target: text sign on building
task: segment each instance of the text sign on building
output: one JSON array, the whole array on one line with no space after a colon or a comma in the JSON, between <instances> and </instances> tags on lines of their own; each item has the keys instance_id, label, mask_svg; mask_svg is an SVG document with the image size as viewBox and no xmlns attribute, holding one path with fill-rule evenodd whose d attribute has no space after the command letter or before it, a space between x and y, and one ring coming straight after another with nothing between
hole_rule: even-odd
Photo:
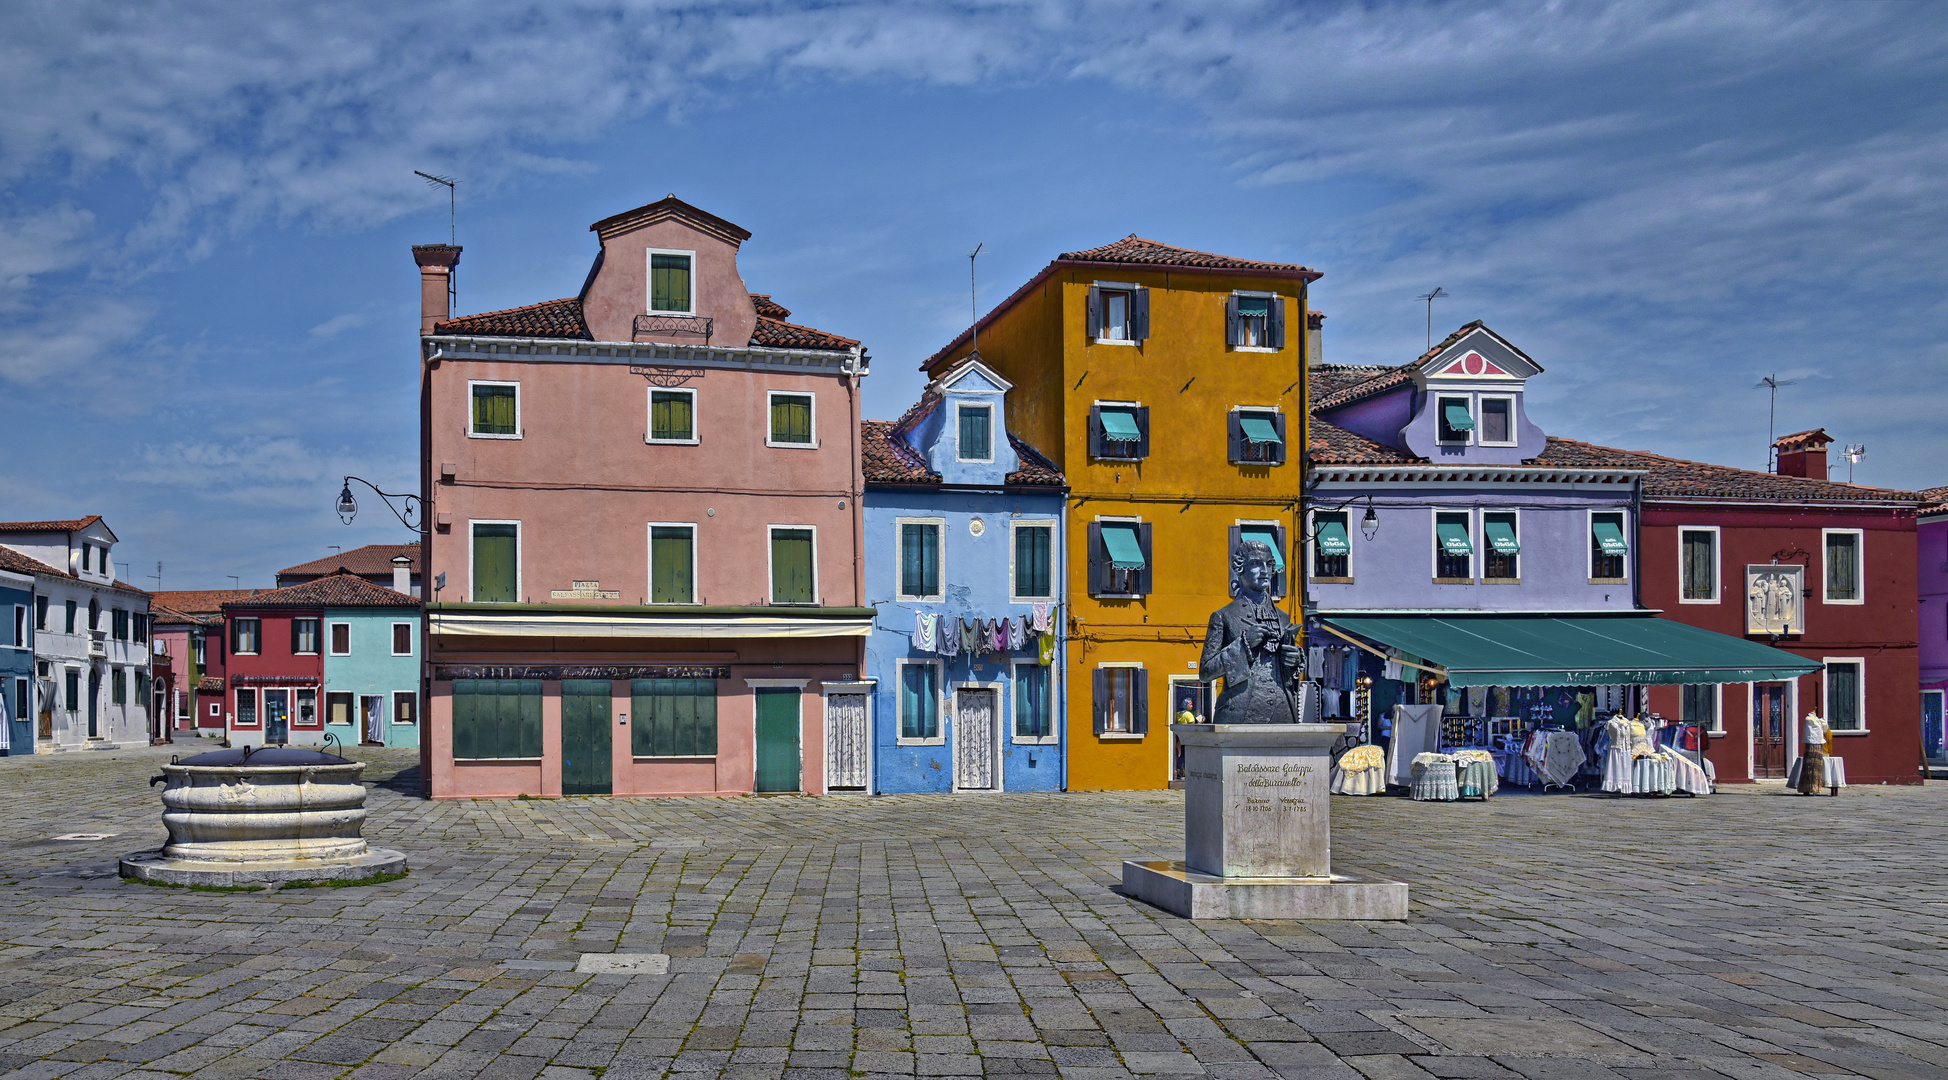
<instances>
[{"instance_id":1,"label":"text sign on building","mask_svg":"<svg viewBox=\"0 0 1948 1080\"><path fill-rule=\"evenodd\" d=\"M1804 632L1803 588L1804 566L1795 565L1762 564L1746 566L1746 633L1776 635L1800 634Z\"/></svg>"},{"instance_id":2,"label":"text sign on building","mask_svg":"<svg viewBox=\"0 0 1948 1080\"><path fill-rule=\"evenodd\" d=\"M620 590L601 590L599 581L574 581L570 590L551 590L550 599L582 599L615 600L620 598Z\"/></svg>"}]
</instances>

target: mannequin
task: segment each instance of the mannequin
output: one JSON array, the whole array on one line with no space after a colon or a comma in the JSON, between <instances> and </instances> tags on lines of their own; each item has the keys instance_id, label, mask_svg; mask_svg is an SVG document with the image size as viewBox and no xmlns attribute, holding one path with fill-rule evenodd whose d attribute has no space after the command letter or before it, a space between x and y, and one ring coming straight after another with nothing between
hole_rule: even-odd
<instances>
[{"instance_id":1,"label":"mannequin","mask_svg":"<svg viewBox=\"0 0 1948 1080\"><path fill-rule=\"evenodd\" d=\"M1817 795L1825 792L1825 773L1826 747L1829 737L1829 725L1815 712L1809 712L1802 722L1800 737L1803 749L1803 756L1798 787L1798 793Z\"/></svg>"},{"instance_id":2,"label":"mannequin","mask_svg":"<svg viewBox=\"0 0 1948 1080\"><path fill-rule=\"evenodd\" d=\"M1622 711L1618 711L1605 723L1603 732L1598 736L1599 744L1598 748L1602 754L1602 774L1601 791L1625 794L1633 793L1631 762L1633 758L1633 723Z\"/></svg>"}]
</instances>

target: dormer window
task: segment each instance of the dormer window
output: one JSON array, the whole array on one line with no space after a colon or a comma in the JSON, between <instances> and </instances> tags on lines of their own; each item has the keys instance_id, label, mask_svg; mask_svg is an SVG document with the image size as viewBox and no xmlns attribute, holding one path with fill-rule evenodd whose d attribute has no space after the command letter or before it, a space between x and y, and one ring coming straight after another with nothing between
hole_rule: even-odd
<instances>
[{"instance_id":1,"label":"dormer window","mask_svg":"<svg viewBox=\"0 0 1948 1080\"><path fill-rule=\"evenodd\" d=\"M986 462L992 459L992 408L987 405L962 405L957 407L958 423L957 458L962 461Z\"/></svg>"},{"instance_id":2,"label":"dormer window","mask_svg":"<svg viewBox=\"0 0 1948 1080\"><path fill-rule=\"evenodd\" d=\"M695 251L651 250L648 254L649 295L648 314L693 315L696 310L694 269Z\"/></svg>"},{"instance_id":3,"label":"dormer window","mask_svg":"<svg viewBox=\"0 0 1948 1080\"><path fill-rule=\"evenodd\" d=\"M84 542L81 546L81 564L82 570L87 571L92 570L93 545Z\"/></svg>"},{"instance_id":4,"label":"dormer window","mask_svg":"<svg viewBox=\"0 0 1948 1080\"><path fill-rule=\"evenodd\" d=\"M1470 440L1470 434L1476 426L1468 397L1443 397L1437 398L1438 442L1445 444L1466 445Z\"/></svg>"},{"instance_id":5,"label":"dormer window","mask_svg":"<svg viewBox=\"0 0 1948 1080\"><path fill-rule=\"evenodd\" d=\"M1514 402L1512 397L1483 395L1479 402L1478 442L1485 446L1507 446L1515 444L1514 419Z\"/></svg>"}]
</instances>

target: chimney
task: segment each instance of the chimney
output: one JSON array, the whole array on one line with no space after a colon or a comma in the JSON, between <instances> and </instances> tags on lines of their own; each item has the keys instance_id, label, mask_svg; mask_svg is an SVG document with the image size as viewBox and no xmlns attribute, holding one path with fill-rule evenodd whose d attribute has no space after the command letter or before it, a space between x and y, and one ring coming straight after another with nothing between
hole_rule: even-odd
<instances>
[{"instance_id":1,"label":"chimney","mask_svg":"<svg viewBox=\"0 0 1948 1080\"><path fill-rule=\"evenodd\" d=\"M455 245L427 245L414 245L411 250L421 273L422 320L421 335L426 336L432 334L436 324L451 318L450 300L452 275L463 248Z\"/></svg>"},{"instance_id":2,"label":"chimney","mask_svg":"<svg viewBox=\"0 0 1948 1080\"><path fill-rule=\"evenodd\" d=\"M411 595L411 569L412 561L411 557L403 554L390 559L392 567L392 590L404 594Z\"/></svg>"},{"instance_id":3,"label":"chimney","mask_svg":"<svg viewBox=\"0 0 1948 1080\"><path fill-rule=\"evenodd\" d=\"M1322 333L1323 322L1326 317L1324 313L1316 311L1307 311L1307 331L1306 346L1307 362L1310 367L1324 364Z\"/></svg>"},{"instance_id":4,"label":"chimney","mask_svg":"<svg viewBox=\"0 0 1948 1080\"><path fill-rule=\"evenodd\" d=\"M1773 443L1777 458L1777 474L1782 475L1813 478L1823 480L1828 478L1827 453L1826 447L1833 441L1821 428L1784 436Z\"/></svg>"}]
</instances>

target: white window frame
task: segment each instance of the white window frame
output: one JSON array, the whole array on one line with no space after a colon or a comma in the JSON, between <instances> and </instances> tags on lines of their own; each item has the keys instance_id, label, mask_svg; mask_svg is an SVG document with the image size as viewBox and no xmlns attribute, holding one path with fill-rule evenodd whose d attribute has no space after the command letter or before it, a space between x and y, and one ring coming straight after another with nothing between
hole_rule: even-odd
<instances>
[{"instance_id":1,"label":"white window frame","mask_svg":"<svg viewBox=\"0 0 1948 1080\"><path fill-rule=\"evenodd\" d=\"M1334 510L1312 508L1307 510L1304 555L1307 561L1305 580L1307 584L1322 583L1337 585L1354 583L1356 576L1353 550L1354 546L1350 542L1350 534L1356 527L1350 505ZM1315 549L1319 524L1317 517L1321 513L1342 514L1347 518L1348 532L1347 575L1343 578L1324 579L1313 576L1317 565ZM1288 592L1291 581L1296 580L1288 577Z\"/></svg>"},{"instance_id":2,"label":"white window frame","mask_svg":"<svg viewBox=\"0 0 1948 1080\"><path fill-rule=\"evenodd\" d=\"M1870 724L1866 710L1867 682L1865 668L1865 656L1821 656L1821 703L1823 707L1822 717L1828 724L1830 733L1836 738L1870 735ZM1860 727L1844 730L1832 727L1833 716L1830 666L1835 663L1853 664L1857 671L1855 708Z\"/></svg>"},{"instance_id":3,"label":"white window frame","mask_svg":"<svg viewBox=\"0 0 1948 1080\"><path fill-rule=\"evenodd\" d=\"M1592 507L1586 510L1586 524L1582 537L1587 571L1586 578L1590 584L1611 584L1626 583L1630 582L1631 559L1635 553L1628 510L1623 508L1606 508L1600 509ZM1594 518L1599 514L1614 514L1620 517L1620 531L1628 548L1623 558L1623 573L1621 577L1597 579L1594 574L1595 547L1594 542Z\"/></svg>"},{"instance_id":4,"label":"white window frame","mask_svg":"<svg viewBox=\"0 0 1948 1080\"><path fill-rule=\"evenodd\" d=\"M974 463L992 463L995 459L996 428L995 419L995 405L990 402L978 402L956 401L954 411L954 436L955 454L957 462ZM984 457L969 457L964 454L960 445L960 420L962 411L971 409L986 413L988 420L988 455Z\"/></svg>"},{"instance_id":5,"label":"white window frame","mask_svg":"<svg viewBox=\"0 0 1948 1080\"><path fill-rule=\"evenodd\" d=\"M1143 741L1147 736L1146 732L1105 730L1094 735L1098 740L1119 741ZM1096 663L1096 669L1132 669L1138 672L1145 672L1140 676L1132 676L1133 679L1139 677L1147 679L1147 670L1143 662L1135 661L1104 661ZM1091 719L1093 728L1093 719L1096 703L1091 700ZM1132 715L1131 720L1132 729L1134 719ZM1166 761L1166 770L1170 765Z\"/></svg>"},{"instance_id":6,"label":"white window frame","mask_svg":"<svg viewBox=\"0 0 1948 1080\"><path fill-rule=\"evenodd\" d=\"M1723 559L1721 527L1716 525L1681 525L1678 529L1678 569L1677 595L1679 604L1701 605L1721 603L1723 594ZM1713 578L1710 599L1687 599L1685 595L1686 558L1684 549L1685 533L1710 533L1712 538L1712 570Z\"/></svg>"},{"instance_id":7,"label":"white window frame","mask_svg":"<svg viewBox=\"0 0 1948 1080\"><path fill-rule=\"evenodd\" d=\"M256 730L264 727L264 696L260 687L236 687L231 690L231 702L233 710L231 718L231 726L235 728ZM243 711L240 706L241 695L247 693L253 695L253 708L249 721L243 720Z\"/></svg>"},{"instance_id":8,"label":"white window frame","mask_svg":"<svg viewBox=\"0 0 1948 1080\"><path fill-rule=\"evenodd\" d=\"M1124 293L1126 297L1126 315L1123 326L1126 336L1122 338L1099 336L1090 339L1092 344L1123 346L1135 346L1141 344L1133 335L1133 314L1135 295L1143 286L1128 282L1095 281L1091 283L1100 297L1112 292ZM1103 318L1100 329L1107 329L1109 325L1107 318L1107 304L1106 299L1103 303Z\"/></svg>"},{"instance_id":9,"label":"white window frame","mask_svg":"<svg viewBox=\"0 0 1948 1080\"><path fill-rule=\"evenodd\" d=\"M896 658L893 732L897 746L942 746L946 744L948 691L945 676L945 666L943 661ZM913 666L932 667L935 675L936 736L929 738L908 738L903 735L903 715L901 711L904 694L904 669Z\"/></svg>"},{"instance_id":10,"label":"white window frame","mask_svg":"<svg viewBox=\"0 0 1948 1080\"><path fill-rule=\"evenodd\" d=\"M1471 584L1479 580L1480 541L1476 524L1476 514L1472 508L1432 507L1430 519L1430 581L1457 582L1462 579L1442 578L1439 573L1442 550L1438 528L1442 514L1462 514L1467 517L1470 549L1469 562L1469 572L1466 579Z\"/></svg>"},{"instance_id":11,"label":"white window frame","mask_svg":"<svg viewBox=\"0 0 1948 1080\"><path fill-rule=\"evenodd\" d=\"M817 392L810 390L774 390L767 390L764 415L765 445L769 447L811 450L818 449L820 445L818 419ZM809 428L811 440L804 443L774 441L770 424L772 409L772 399L780 395L809 398L811 402Z\"/></svg>"},{"instance_id":12,"label":"white window frame","mask_svg":"<svg viewBox=\"0 0 1948 1080\"><path fill-rule=\"evenodd\" d=\"M1283 302L1277 292L1242 290L1233 290L1231 295L1241 298L1263 298L1268 300L1266 320L1265 336L1269 338L1269 330L1272 319L1271 306ZM1277 353L1282 350L1268 346L1251 346L1240 344L1231 344L1228 349L1234 352L1257 353ZM1244 316L1240 314L1240 327L1241 331Z\"/></svg>"},{"instance_id":13,"label":"white window frame","mask_svg":"<svg viewBox=\"0 0 1948 1080\"><path fill-rule=\"evenodd\" d=\"M645 563L648 576L646 581L652 589L655 575L653 533L657 527L670 528L679 527L690 529L691 564L692 568L692 599L684 603L696 605L701 603L697 586L698 558L698 524L694 522L668 521L649 521L645 527ZM646 602L658 603L645 595Z\"/></svg>"},{"instance_id":14,"label":"white window frame","mask_svg":"<svg viewBox=\"0 0 1948 1080\"><path fill-rule=\"evenodd\" d=\"M651 445L696 445L700 444L699 420L697 408L698 390L688 387L662 387L651 385L646 389L645 406L645 443ZM656 438L653 434L653 416L654 396L658 393L687 395L690 399L692 430L690 438L684 439Z\"/></svg>"},{"instance_id":15,"label":"white window frame","mask_svg":"<svg viewBox=\"0 0 1948 1080\"><path fill-rule=\"evenodd\" d=\"M521 440L524 436L521 382L506 380L470 379L467 383L467 437L471 439L504 440ZM476 413L472 406L475 386L512 386L515 390L515 405L514 432L510 434L486 433L477 432L474 428Z\"/></svg>"},{"instance_id":16,"label":"white window frame","mask_svg":"<svg viewBox=\"0 0 1948 1080\"><path fill-rule=\"evenodd\" d=\"M412 644L416 635L412 632L417 629L417 623L409 621L395 621L390 624L390 630L396 641L397 629L403 626L408 628L408 639L409 647L407 651L402 653L394 650L390 654L394 656L411 656L416 654ZM392 642L387 642L391 648Z\"/></svg>"},{"instance_id":17,"label":"white window frame","mask_svg":"<svg viewBox=\"0 0 1948 1080\"><path fill-rule=\"evenodd\" d=\"M1009 663L1008 688L1004 698L1007 702L1006 733L1005 740L1015 745L1059 745L1063 712L1058 700L1061 690L1061 681L1054 665L1043 665L1036 659L1015 658ZM1019 670L1024 667L1037 668L1045 671L1048 682L1049 735L1033 737L1017 735L1015 728L1015 711L1018 707Z\"/></svg>"},{"instance_id":18,"label":"white window frame","mask_svg":"<svg viewBox=\"0 0 1948 1080\"><path fill-rule=\"evenodd\" d=\"M1475 445L1480 422L1475 410L1474 393L1441 391L1429 389L1429 393L1433 400L1436 441L1438 446L1461 447ZM1445 420L1444 402L1449 400L1460 400L1469 411L1469 416L1476 426L1462 433L1463 437L1459 440L1444 440L1440 436Z\"/></svg>"},{"instance_id":19,"label":"white window frame","mask_svg":"<svg viewBox=\"0 0 1948 1080\"><path fill-rule=\"evenodd\" d=\"M1706 734L1716 737L1725 735L1724 720L1724 706L1723 699L1725 685L1743 685L1749 687L1749 684L1696 684L1713 687L1711 699L1713 706L1710 725L1704 729ZM1683 721L1682 692L1687 687L1680 687L1680 700L1678 720ZM1745 693L1749 708L1750 690Z\"/></svg>"},{"instance_id":20,"label":"white window frame","mask_svg":"<svg viewBox=\"0 0 1948 1080\"><path fill-rule=\"evenodd\" d=\"M1279 406L1246 406L1232 405L1227 413L1237 416L1241 422L1246 415L1255 415L1270 418L1276 431L1284 412ZM1275 466L1283 462L1263 461L1254 461L1241 456L1233 463L1254 465ZM1266 349L1257 351L1278 351ZM1289 448L1282 446L1282 451ZM1285 437L1281 437L1282 444Z\"/></svg>"},{"instance_id":21,"label":"white window frame","mask_svg":"<svg viewBox=\"0 0 1948 1080\"><path fill-rule=\"evenodd\" d=\"M1821 538L1819 593L1823 604L1842 606L1861 606L1865 604L1864 530L1856 528L1823 528ZM1827 550L1828 537L1835 534L1847 534L1854 537L1855 559L1855 599L1834 599L1827 594L1828 583Z\"/></svg>"},{"instance_id":22,"label":"white window frame","mask_svg":"<svg viewBox=\"0 0 1948 1080\"><path fill-rule=\"evenodd\" d=\"M1485 447L1514 447L1519 445L1518 414L1516 400L1516 395L1500 393L1477 393L1472 415L1476 425L1473 433L1476 437L1476 444ZM1481 403L1490 400L1498 400L1508 402L1509 439L1505 441L1487 441L1481 428L1484 413Z\"/></svg>"},{"instance_id":23,"label":"white window frame","mask_svg":"<svg viewBox=\"0 0 1948 1080\"><path fill-rule=\"evenodd\" d=\"M1526 551L1519 551L1516 557L1518 574L1513 578L1490 578L1486 576L1490 542L1486 532L1486 516L1491 513L1512 515L1514 519L1514 529L1518 547L1522 546L1523 530L1522 515L1520 507L1509 506L1505 507L1482 507L1479 511L1480 522L1478 552L1480 573L1479 578L1483 583L1508 584L1519 584L1522 580L1520 574L1525 562Z\"/></svg>"},{"instance_id":24,"label":"white window frame","mask_svg":"<svg viewBox=\"0 0 1948 1080\"><path fill-rule=\"evenodd\" d=\"M352 652L352 624L348 622L326 622L326 643L327 655L334 656L350 656ZM337 627L346 627L346 649L341 652L334 647L333 637Z\"/></svg>"},{"instance_id":25,"label":"white window frame","mask_svg":"<svg viewBox=\"0 0 1948 1080\"><path fill-rule=\"evenodd\" d=\"M263 633L262 616L241 616L233 618L232 623L251 622L255 624L255 632L253 636L254 649L247 651L234 647L237 643L237 635L232 634L230 655L243 655L258 656L262 655Z\"/></svg>"},{"instance_id":26,"label":"white window frame","mask_svg":"<svg viewBox=\"0 0 1948 1080\"><path fill-rule=\"evenodd\" d=\"M689 317L697 317L698 265L696 250L647 248L645 252L645 287L644 301L646 314ZM689 275L690 291L687 310L656 309L653 305L653 258L657 255L680 255L689 258Z\"/></svg>"},{"instance_id":27,"label":"white window frame","mask_svg":"<svg viewBox=\"0 0 1948 1080\"><path fill-rule=\"evenodd\" d=\"M386 722L387 727L396 726L404 728L417 728L421 726L421 719L417 692L409 689L404 691L394 691L388 695L391 707ZM398 720L398 702L401 697L414 699L413 712L414 718L411 723Z\"/></svg>"},{"instance_id":28,"label":"white window frame","mask_svg":"<svg viewBox=\"0 0 1948 1080\"><path fill-rule=\"evenodd\" d=\"M819 543L817 526L812 524L768 523L766 527L766 571L765 580L767 603L783 607L814 607L822 604L819 569ZM811 531L813 544L811 564L813 579L812 600L806 604L780 604L772 594L775 580L773 569L773 534L780 529L802 530Z\"/></svg>"},{"instance_id":29,"label":"white window frame","mask_svg":"<svg viewBox=\"0 0 1948 1080\"><path fill-rule=\"evenodd\" d=\"M904 603L944 603L944 591L947 578L946 519L942 517L896 517L894 525L894 581L896 599ZM907 593L904 588L903 535L907 525L922 525L935 527L937 537L937 550L939 561L938 585L940 592L924 595Z\"/></svg>"},{"instance_id":30,"label":"white window frame","mask_svg":"<svg viewBox=\"0 0 1948 1080\"><path fill-rule=\"evenodd\" d=\"M1140 525L1144 523L1143 517L1100 516L1093 518L1093 523L1101 525L1120 524ZM1100 598L1123 599L1141 599L1148 594L1137 592L1119 592L1105 591L1094 595ZM1145 553L1146 569L1150 570L1154 581L1154 564L1149 561L1155 558L1153 550ZM1141 532L1138 528L1137 533L1139 544L1141 540ZM1117 571L1112 567L1109 572L1113 575Z\"/></svg>"},{"instance_id":31,"label":"white window frame","mask_svg":"<svg viewBox=\"0 0 1948 1080\"><path fill-rule=\"evenodd\" d=\"M498 525L511 525L515 527L516 553L516 599L511 603L521 603L527 594L524 585L524 558L523 545L524 529L521 521L516 519L470 519L466 536L467 566L466 583L468 602L476 602L473 597L474 527L481 524Z\"/></svg>"},{"instance_id":32,"label":"white window frame","mask_svg":"<svg viewBox=\"0 0 1948 1080\"><path fill-rule=\"evenodd\" d=\"M1061 546L1054 542L1060 535L1060 520L1049 517L1011 519L1008 543L1008 563L1010 604L1032 605L1039 603L1058 604L1062 579L1061 560L1062 555ZM1046 528L1050 530L1050 594L1046 596L1025 596L1017 592L1017 551L1015 530L1024 527Z\"/></svg>"}]
</instances>

